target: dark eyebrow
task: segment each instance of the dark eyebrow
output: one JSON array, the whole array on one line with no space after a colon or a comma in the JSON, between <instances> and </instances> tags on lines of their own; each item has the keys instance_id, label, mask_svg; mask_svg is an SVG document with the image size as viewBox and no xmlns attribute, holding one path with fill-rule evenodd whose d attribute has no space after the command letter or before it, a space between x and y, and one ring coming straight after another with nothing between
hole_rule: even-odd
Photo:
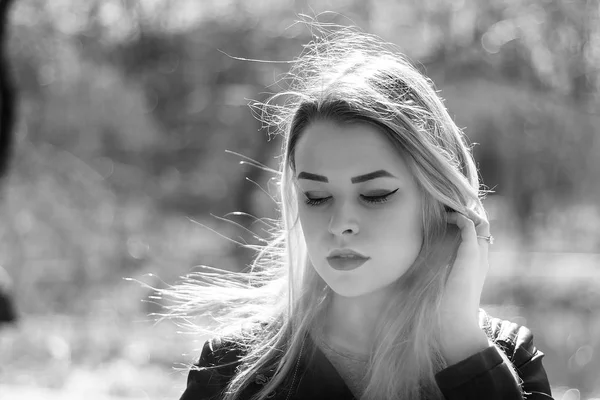
<instances>
[{"instance_id":1,"label":"dark eyebrow","mask_svg":"<svg viewBox=\"0 0 600 400\"><path fill-rule=\"evenodd\" d=\"M385 170L378 170L367 174L361 175L351 178L351 181L353 184L365 182L366 181L375 179L383 177L387 177L396 178L394 175L389 172Z\"/></svg>"},{"instance_id":2,"label":"dark eyebrow","mask_svg":"<svg viewBox=\"0 0 600 400\"><path fill-rule=\"evenodd\" d=\"M304 179L322 182L329 182L327 177L320 175L315 174L306 172L300 172L297 177L297 179Z\"/></svg>"},{"instance_id":3,"label":"dark eyebrow","mask_svg":"<svg viewBox=\"0 0 600 400\"><path fill-rule=\"evenodd\" d=\"M392 174L385 170L378 170L373 172L362 175L356 176L351 178L351 183L355 184L383 177L388 177L397 178ZM306 172L299 172L297 179L306 179L315 181L329 183L328 178L324 176Z\"/></svg>"}]
</instances>

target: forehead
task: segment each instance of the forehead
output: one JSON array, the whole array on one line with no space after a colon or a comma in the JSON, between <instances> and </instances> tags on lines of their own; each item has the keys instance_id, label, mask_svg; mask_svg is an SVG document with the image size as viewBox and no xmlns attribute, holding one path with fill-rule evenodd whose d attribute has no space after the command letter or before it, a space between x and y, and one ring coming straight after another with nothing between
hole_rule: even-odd
<instances>
[{"instance_id":1,"label":"forehead","mask_svg":"<svg viewBox=\"0 0 600 400\"><path fill-rule=\"evenodd\" d=\"M343 177L354 176L382 169L387 170L398 177L406 177L410 175L405 163L400 154L387 137L375 126L365 123L342 124L329 121L318 121L311 124L304 130L299 139L295 151L295 164L297 173L303 171L319 174Z\"/></svg>"}]
</instances>

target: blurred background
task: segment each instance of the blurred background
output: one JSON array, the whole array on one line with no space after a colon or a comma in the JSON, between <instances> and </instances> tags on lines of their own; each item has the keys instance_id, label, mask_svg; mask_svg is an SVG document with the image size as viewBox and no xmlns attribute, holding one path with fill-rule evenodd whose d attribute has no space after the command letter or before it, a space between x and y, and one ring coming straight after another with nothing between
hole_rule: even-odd
<instances>
[{"instance_id":1,"label":"blurred background","mask_svg":"<svg viewBox=\"0 0 600 400\"><path fill-rule=\"evenodd\" d=\"M260 100L281 89L272 83L290 67L284 62L298 55L311 34L304 24L294 24L301 12L313 16L328 9L344 15L323 15L321 21L355 25L397 44L435 82L451 114L475 144L474 151L484 183L496 192L486 199L496 243L491 249L491 270L483 292L488 313L526 325L534 331L536 346L546 354L544 361L556 399L571 400L600 398L600 25L600 0L423 0L415 1L379 0L226 0L17 0L10 10L8 30L8 57L18 96L14 151L0 206L0 260L3 292L12 296L18 317L17 323L0 325L0 399L176 399L185 390L185 363L195 360L204 338L181 334L172 322L154 323L149 314L160 311L160 305L144 301L152 292L128 277L162 288L201 264L241 271L253 255L212 231L236 239L245 235L242 229L219 218L237 210L262 218L277 218L275 205L259 186L268 191L271 174L241 163L233 151L275 168L280 138L267 136L247 105L250 99ZM260 235L263 225L243 217L230 218ZM275 61L267 63L238 60L228 56Z\"/></svg>"}]
</instances>

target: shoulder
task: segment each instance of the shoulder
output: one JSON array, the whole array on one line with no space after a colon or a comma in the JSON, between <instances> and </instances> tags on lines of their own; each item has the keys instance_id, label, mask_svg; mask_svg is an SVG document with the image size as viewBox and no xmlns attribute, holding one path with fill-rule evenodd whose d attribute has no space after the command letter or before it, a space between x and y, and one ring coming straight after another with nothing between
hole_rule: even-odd
<instances>
[{"instance_id":1,"label":"shoulder","mask_svg":"<svg viewBox=\"0 0 600 400\"><path fill-rule=\"evenodd\" d=\"M239 359L243 356L244 352L243 347L236 343L220 337L215 337L205 341L200 356L191 368L188 374L187 381L187 387L180 400L196 399L197 400L218 398L223 390L234 375L237 367L240 363Z\"/></svg>"},{"instance_id":2,"label":"shoulder","mask_svg":"<svg viewBox=\"0 0 600 400\"><path fill-rule=\"evenodd\" d=\"M482 309L479 310L479 319L480 327L485 331L487 335L506 355L509 359L517 368L527 363L537 356L540 357L544 355L535 347L533 340L534 335L530 329L509 320L494 317L488 314Z\"/></svg>"},{"instance_id":3,"label":"shoulder","mask_svg":"<svg viewBox=\"0 0 600 400\"><path fill-rule=\"evenodd\" d=\"M244 354L244 346L238 342L224 337L214 337L205 341L198 361L195 365L201 368L214 368L221 373L225 373L231 369L230 366L234 369L239 360Z\"/></svg>"},{"instance_id":4,"label":"shoulder","mask_svg":"<svg viewBox=\"0 0 600 400\"><path fill-rule=\"evenodd\" d=\"M218 398L231 380L237 372L237 368L241 365L241 359L247 354L248 348L248 332L252 332L256 330L258 326L254 326L249 329L243 329L247 334L235 337L227 336L215 336L205 341L199 357L190 369L187 380L187 387L180 400L196 399L194 400ZM265 325L261 324L258 327Z\"/></svg>"},{"instance_id":5,"label":"shoulder","mask_svg":"<svg viewBox=\"0 0 600 400\"><path fill-rule=\"evenodd\" d=\"M215 336L205 341L198 361L195 365L201 368L215 368L221 372L231 371L232 373L239 363L241 358L246 354L251 343L258 335L259 331L265 327L267 323L255 323L243 327L235 331L238 333L219 336Z\"/></svg>"},{"instance_id":6,"label":"shoulder","mask_svg":"<svg viewBox=\"0 0 600 400\"><path fill-rule=\"evenodd\" d=\"M543 353L536 348L533 343L533 335L530 329L512 321L494 317L487 314L484 310L480 309L479 314L479 325L494 345L442 370L436 374L436 381L447 399L477 398L494 399L522 399L526 393L527 399L536 400L552 400L550 386L545 369L542 364Z\"/></svg>"}]
</instances>

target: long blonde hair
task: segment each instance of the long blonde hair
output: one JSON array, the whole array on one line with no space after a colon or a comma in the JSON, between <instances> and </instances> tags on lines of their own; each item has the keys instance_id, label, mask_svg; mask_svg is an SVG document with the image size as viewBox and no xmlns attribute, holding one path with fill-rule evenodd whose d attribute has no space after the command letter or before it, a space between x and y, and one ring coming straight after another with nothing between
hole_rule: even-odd
<instances>
[{"instance_id":1,"label":"long blonde hair","mask_svg":"<svg viewBox=\"0 0 600 400\"><path fill-rule=\"evenodd\" d=\"M215 334L226 334L245 348L245 355L224 393L224 400L234 400L259 372L267 370L275 371L273 377L252 399L262 400L272 391L287 383L307 334L318 330L322 323L332 292L310 264L297 210L295 189L291 179L295 173L294 152L298 138L311 122L322 119L343 123L364 122L377 126L407 163L425 199L422 214L425 235L421 250L415 262L395 284L397 289L381 313L368 366L367 383L362 399L443 399L434 379L435 373L446 367L439 345L441 329L438 319L440 302L459 240L458 230L449 231L445 215L445 206L464 213L470 208L483 213L477 170L463 133L452 120L430 81L423 75L392 45L375 36L350 28L337 27L333 29L314 23L311 27L318 33L294 62L288 76L289 88L264 103L254 103L265 126L283 136L279 170L275 171L279 185L278 201L281 217L272 223L270 236L261 246L248 246L258 251L249 271L239 273L223 271L207 267L207 271L188 275L182 283L161 293L179 302L171 310L171 315L186 320L193 314L209 317L216 328L203 330ZM264 329L250 331L238 328L258 321L263 322Z\"/></svg>"}]
</instances>

